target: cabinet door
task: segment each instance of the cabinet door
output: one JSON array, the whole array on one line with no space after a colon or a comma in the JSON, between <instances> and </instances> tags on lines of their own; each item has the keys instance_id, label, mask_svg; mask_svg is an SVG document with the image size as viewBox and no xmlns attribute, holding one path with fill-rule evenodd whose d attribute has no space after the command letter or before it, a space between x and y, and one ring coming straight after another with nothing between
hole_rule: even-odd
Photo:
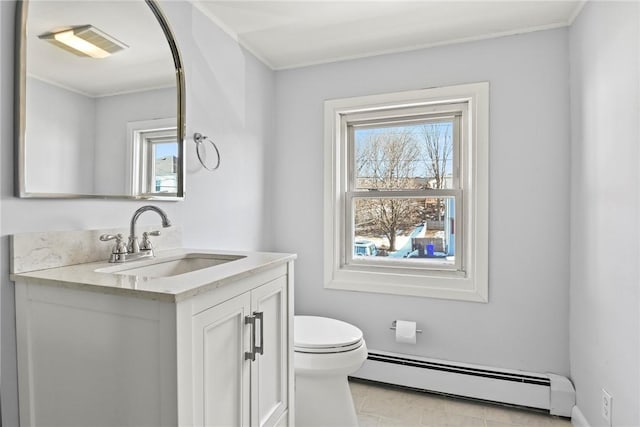
<instances>
[{"instance_id":1,"label":"cabinet door","mask_svg":"<svg viewBox=\"0 0 640 427\"><path fill-rule=\"evenodd\" d=\"M199 313L193 317L193 372L194 424L200 426L250 426L250 361L245 360L245 349L249 349L249 340L251 336L249 325L245 325L245 316L250 315L251 299L249 292L239 296Z\"/></svg>"},{"instance_id":2,"label":"cabinet door","mask_svg":"<svg viewBox=\"0 0 640 427\"><path fill-rule=\"evenodd\" d=\"M255 361L251 367L251 398L252 404L251 425L255 427L266 427L273 426L285 411L288 405L288 356L287 345L288 341L287 300L287 282L286 277L282 277L252 290L252 313L262 313L262 325L258 320L256 330L256 341L258 345L262 344L263 349L262 353L257 355Z\"/></svg>"}]
</instances>

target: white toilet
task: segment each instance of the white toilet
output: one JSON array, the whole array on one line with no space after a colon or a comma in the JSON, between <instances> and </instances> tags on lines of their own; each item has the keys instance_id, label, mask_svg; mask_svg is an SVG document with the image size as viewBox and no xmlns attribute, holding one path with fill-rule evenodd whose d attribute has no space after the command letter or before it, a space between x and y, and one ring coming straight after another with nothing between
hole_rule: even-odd
<instances>
[{"instance_id":1,"label":"white toilet","mask_svg":"<svg viewBox=\"0 0 640 427\"><path fill-rule=\"evenodd\" d=\"M367 357L367 350L362 331L351 324L330 318L310 316L294 316L294 323L295 413L295 426L300 427L329 427L333 426L353 427L358 425L354 405L346 377L359 369Z\"/></svg>"}]
</instances>

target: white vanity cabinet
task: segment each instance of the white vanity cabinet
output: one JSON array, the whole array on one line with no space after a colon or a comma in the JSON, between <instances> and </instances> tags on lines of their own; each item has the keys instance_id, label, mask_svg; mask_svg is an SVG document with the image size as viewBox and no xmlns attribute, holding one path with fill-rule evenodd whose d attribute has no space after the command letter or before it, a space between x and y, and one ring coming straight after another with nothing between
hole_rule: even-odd
<instances>
[{"instance_id":1,"label":"white vanity cabinet","mask_svg":"<svg viewBox=\"0 0 640 427\"><path fill-rule=\"evenodd\" d=\"M95 265L78 274L84 281L73 282L71 267L11 275L16 284L16 311L20 426L231 426L293 426L293 256L273 256L259 259L253 268L244 269L245 260L210 269L223 272L210 282L200 280L206 272L183 275L193 286L176 279L138 281L124 274L112 284L104 284L104 276L95 276ZM250 350L258 346L254 361Z\"/></svg>"},{"instance_id":2,"label":"white vanity cabinet","mask_svg":"<svg viewBox=\"0 0 640 427\"><path fill-rule=\"evenodd\" d=\"M193 425L251 426L262 427L286 424L286 413L288 405L287 386L288 382L287 333L287 294L286 277L282 276L253 290L193 315L193 344L194 414Z\"/></svg>"}]
</instances>

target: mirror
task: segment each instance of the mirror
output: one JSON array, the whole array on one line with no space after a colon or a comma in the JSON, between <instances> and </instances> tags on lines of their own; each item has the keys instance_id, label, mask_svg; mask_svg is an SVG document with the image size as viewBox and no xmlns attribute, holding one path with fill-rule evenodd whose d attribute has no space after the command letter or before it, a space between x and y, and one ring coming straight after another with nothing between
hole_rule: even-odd
<instances>
[{"instance_id":1,"label":"mirror","mask_svg":"<svg viewBox=\"0 0 640 427\"><path fill-rule=\"evenodd\" d=\"M85 197L178 200L184 197L184 81L180 55L168 24L155 0L112 1L108 0L21 0L17 4L16 119L16 197L56 198Z\"/></svg>"}]
</instances>

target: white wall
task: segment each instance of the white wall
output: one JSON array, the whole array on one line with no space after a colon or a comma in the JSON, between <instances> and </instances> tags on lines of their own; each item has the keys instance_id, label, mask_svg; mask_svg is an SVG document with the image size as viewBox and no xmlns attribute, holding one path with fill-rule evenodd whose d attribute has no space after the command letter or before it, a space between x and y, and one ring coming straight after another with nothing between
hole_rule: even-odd
<instances>
[{"instance_id":1,"label":"white wall","mask_svg":"<svg viewBox=\"0 0 640 427\"><path fill-rule=\"evenodd\" d=\"M588 2L570 30L572 129L570 339L571 375L577 390L577 406L592 427L607 425L601 415L601 389L605 388L613 397L612 412L614 426L640 426L640 389L639 258L640 178L639 174L640 112L640 4L636 2Z\"/></svg>"},{"instance_id":2,"label":"white wall","mask_svg":"<svg viewBox=\"0 0 640 427\"><path fill-rule=\"evenodd\" d=\"M86 194L91 192L93 185L93 171L91 167L93 156L96 111L94 99L29 76L26 87L26 116L34 119L26 122L26 137L30 143L26 145L25 157L29 166L25 177L26 189L33 193L52 193L61 192Z\"/></svg>"},{"instance_id":3,"label":"white wall","mask_svg":"<svg viewBox=\"0 0 640 427\"><path fill-rule=\"evenodd\" d=\"M261 248L264 213L264 151L273 136L273 100L275 88L274 73L240 47L187 2L162 1L161 5L173 28L184 60L187 86L187 131L190 136L196 131L215 137L222 155L221 169L212 174L198 166L192 140L187 141L187 155L186 199L181 202L159 202L154 204L166 210L173 222L182 226L185 244L192 247L228 248L253 250ZM135 209L147 203L141 201L95 200L41 200L17 199L13 197L13 44L15 1L0 1L0 214L1 250L0 277L0 377L2 425L17 426L17 396L14 321L13 285L8 279L8 235L25 231L72 230L119 227L126 227ZM157 224L159 219L152 214L144 214L140 222Z\"/></svg>"},{"instance_id":4,"label":"white wall","mask_svg":"<svg viewBox=\"0 0 640 427\"><path fill-rule=\"evenodd\" d=\"M275 250L299 253L296 265L296 312L302 314L322 314L346 320L362 328L369 348L496 366L568 375L569 211L569 131L568 44L566 28L478 42L461 44L278 72L276 76L277 98L276 143L268 161L274 163L268 182L274 225L269 239ZM489 303L485 304L330 290L323 289L322 269L323 205L323 100L465 83L490 81L490 228ZM416 345L396 344L390 326L394 319L416 320L423 331Z\"/></svg>"}]
</instances>

